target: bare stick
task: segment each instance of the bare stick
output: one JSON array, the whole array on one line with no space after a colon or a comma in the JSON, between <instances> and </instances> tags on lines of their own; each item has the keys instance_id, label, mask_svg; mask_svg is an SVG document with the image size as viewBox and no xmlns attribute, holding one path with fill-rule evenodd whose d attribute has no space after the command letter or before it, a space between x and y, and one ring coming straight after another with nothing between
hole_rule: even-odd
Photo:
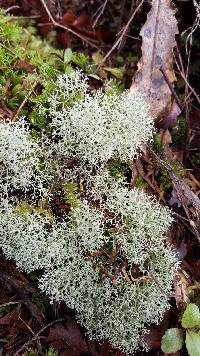
<instances>
[{"instance_id":1,"label":"bare stick","mask_svg":"<svg viewBox=\"0 0 200 356\"><path fill-rule=\"evenodd\" d=\"M185 75L181 69L179 65L175 56L174 55L175 62L178 69L181 75L185 82L196 98L200 106L200 99L196 92L190 84L187 79Z\"/></svg>"},{"instance_id":2,"label":"bare stick","mask_svg":"<svg viewBox=\"0 0 200 356\"><path fill-rule=\"evenodd\" d=\"M55 320L48 324L44 327L30 340L23 345L22 346L14 355L15 356L17 356L32 343L42 337L39 335L42 334L46 329L59 322L61 322L65 319L61 318L56 320Z\"/></svg>"},{"instance_id":3,"label":"bare stick","mask_svg":"<svg viewBox=\"0 0 200 356\"><path fill-rule=\"evenodd\" d=\"M13 10L18 9L21 7L17 5L14 5L6 9L5 13L7 14L8 13Z\"/></svg>"},{"instance_id":4,"label":"bare stick","mask_svg":"<svg viewBox=\"0 0 200 356\"><path fill-rule=\"evenodd\" d=\"M96 14L97 14L99 10L99 14L98 14L94 23L92 27L94 28L96 25L99 19L102 15L103 14L108 1L109 0L105 0L104 2L97 11Z\"/></svg>"},{"instance_id":5,"label":"bare stick","mask_svg":"<svg viewBox=\"0 0 200 356\"><path fill-rule=\"evenodd\" d=\"M163 69L161 67L160 70L162 73L173 95L178 105L182 112L182 105L179 99L177 94L174 89L167 75Z\"/></svg>"},{"instance_id":6,"label":"bare stick","mask_svg":"<svg viewBox=\"0 0 200 356\"><path fill-rule=\"evenodd\" d=\"M14 305L19 304L24 302L21 301L15 301L11 302L8 302L0 305L0 308L2 308L12 305Z\"/></svg>"},{"instance_id":7,"label":"bare stick","mask_svg":"<svg viewBox=\"0 0 200 356\"><path fill-rule=\"evenodd\" d=\"M19 114L22 110L24 106L28 100L34 90L37 85L39 81L40 77L37 77L34 82L33 85L33 86L28 92L26 96L21 104L14 115L12 119L14 121L15 121Z\"/></svg>"},{"instance_id":8,"label":"bare stick","mask_svg":"<svg viewBox=\"0 0 200 356\"><path fill-rule=\"evenodd\" d=\"M124 27L119 38L116 41L113 46L109 51L104 57L100 63L99 67L100 66L106 61L106 60L110 55L118 46L121 42L123 38L123 37L126 33L128 28L136 14L142 6L144 2L144 0L142 0L137 7L133 12L130 17L127 23Z\"/></svg>"}]
</instances>

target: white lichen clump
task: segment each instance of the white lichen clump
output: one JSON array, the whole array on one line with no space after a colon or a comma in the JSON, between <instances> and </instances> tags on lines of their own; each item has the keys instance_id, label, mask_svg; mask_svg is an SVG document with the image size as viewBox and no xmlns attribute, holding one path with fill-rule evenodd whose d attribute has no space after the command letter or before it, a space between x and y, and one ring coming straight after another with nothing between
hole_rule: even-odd
<instances>
[{"instance_id":1,"label":"white lichen clump","mask_svg":"<svg viewBox=\"0 0 200 356\"><path fill-rule=\"evenodd\" d=\"M142 144L151 141L154 132L153 119L149 114L149 109L142 94L137 91L127 92L109 95L99 90L92 94L88 92L88 88L87 81L80 72L72 72L69 76L64 75L59 77L57 85L58 89L51 96L49 100L50 110L52 120L53 134L59 138L58 147L59 151L65 155L78 157L82 162L97 165L107 162L109 159L117 157L123 160L131 160L137 155ZM71 104L72 91L76 100Z\"/></svg>"},{"instance_id":2,"label":"white lichen clump","mask_svg":"<svg viewBox=\"0 0 200 356\"><path fill-rule=\"evenodd\" d=\"M165 240L165 232L173 221L169 209L164 207L140 190L133 189L121 179L117 180L111 177L107 169L108 160L116 158L124 161L131 160L138 155L142 144L151 140L154 132L153 121L149 114L147 105L139 92L126 92L122 94L110 94L97 91L91 95L86 77L80 71L58 77L57 88L49 99L49 109L43 110L52 118L48 138L42 135L40 143L32 139L24 120L13 123L0 122L0 186L1 190L0 219L0 246L7 258L13 258L20 269L29 272L36 270L41 270L40 288L50 296L52 300L63 301L77 312L77 319L86 329L90 337L98 340L109 339L113 347L118 347L128 353L134 352L138 347L145 347L142 336L147 327L152 323L159 323L165 310L169 307L168 302L173 280L173 272L177 265L175 253ZM62 214L56 213L54 202L63 200L68 210ZM75 204L73 204L73 192L75 192ZM64 187L66 196L62 196ZM81 192L75 190L76 185Z\"/></svg>"},{"instance_id":3,"label":"white lichen clump","mask_svg":"<svg viewBox=\"0 0 200 356\"><path fill-rule=\"evenodd\" d=\"M40 165L41 148L38 143L31 138L28 127L27 127L24 119L20 119L18 122L0 122L0 194L8 193L10 191L21 189L26 190L31 188L32 189L43 190L43 185L41 176Z\"/></svg>"},{"instance_id":4,"label":"white lichen clump","mask_svg":"<svg viewBox=\"0 0 200 356\"><path fill-rule=\"evenodd\" d=\"M85 201L77 208L73 210L68 222L50 224L47 218L38 214L37 212L27 213L21 216L10 210L1 214L0 235L5 237L1 240L1 246L7 257L14 258L20 268L28 272L37 269L44 269L43 275L40 280L40 286L42 290L51 296L52 300L63 301L71 308L76 309L80 323L87 328L90 337L100 340L109 339L114 347L119 347L126 352L132 352L142 343L141 334L151 322L158 323L168 306L168 298L172 285L173 271L176 265L175 253L164 243L164 233L172 220L168 210L149 198L143 193L136 190L129 191L125 188L119 188L118 192L113 193L106 203L98 208L91 206ZM112 262L108 259L111 247L116 250L116 255Z\"/></svg>"}]
</instances>

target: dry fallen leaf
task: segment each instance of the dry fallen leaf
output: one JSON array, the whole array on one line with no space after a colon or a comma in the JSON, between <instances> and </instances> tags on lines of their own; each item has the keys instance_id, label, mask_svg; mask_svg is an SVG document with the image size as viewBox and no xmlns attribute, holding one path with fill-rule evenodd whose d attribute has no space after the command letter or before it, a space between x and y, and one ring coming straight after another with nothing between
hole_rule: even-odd
<instances>
[{"instance_id":1,"label":"dry fallen leaf","mask_svg":"<svg viewBox=\"0 0 200 356\"><path fill-rule=\"evenodd\" d=\"M147 20L140 33L143 39L142 48L142 56L141 61L138 66L138 71L135 76L134 83L132 84L132 88L136 88L143 91L150 105L150 109L153 116L158 117L163 113L170 112L171 108L171 91L163 74L164 73L170 83L175 81L175 77L172 64L172 50L175 45L175 36L178 32L177 21L175 17L175 11L172 7L172 4L170 0L152 0L152 8L148 15Z\"/></svg>"},{"instance_id":2,"label":"dry fallen leaf","mask_svg":"<svg viewBox=\"0 0 200 356\"><path fill-rule=\"evenodd\" d=\"M188 288L191 284L191 281L189 276L184 269L180 269L175 273L174 278L174 282L175 298L177 307L181 309L184 306L188 303L189 299L189 293Z\"/></svg>"},{"instance_id":3,"label":"dry fallen leaf","mask_svg":"<svg viewBox=\"0 0 200 356\"><path fill-rule=\"evenodd\" d=\"M51 346L57 349L67 349L70 351L73 356L77 354L86 353L88 352L88 348L87 345L86 340L77 324L71 317L67 316L65 326L61 323L58 323L50 328L50 332L48 337L48 341Z\"/></svg>"}]
</instances>

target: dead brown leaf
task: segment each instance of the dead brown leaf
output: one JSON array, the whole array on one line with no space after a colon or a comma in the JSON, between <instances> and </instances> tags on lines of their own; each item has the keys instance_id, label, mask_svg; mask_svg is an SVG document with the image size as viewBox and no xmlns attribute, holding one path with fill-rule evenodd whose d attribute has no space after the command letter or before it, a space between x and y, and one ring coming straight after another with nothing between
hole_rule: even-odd
<instances>
[{"instance_id":1,"label":"dead brown leaf","mask_svg":"<svg viewBox=\"0 0 200 356\"><path fill-rule=\"evenodd\" d=\"M175 45L175 36L178 32L177 23L175 16L175 11L172 7L171 0L152 0L152 8L148 15L147 20L140 33L143 39L142 48L142 55L141 62L139 65L140 68L136 74L132 88L136 88L143 91L150 105L150 109L153 116L157 117L164 112L170 112L171 108L171 91L162 72L164 72L170 83L171 82L175 81L172 63L172 50Z\"/></svg>"},{"instance_id":2,"label":"dead brown leaf","mask_svg":"<svg viewBox=\"0 0 200 356\"><path fill-rule=\"evenodd\" d=\"M171 108L169 112L164 116L162 118L157 124L158 128L167 129L175 126L177 122L177 119L181 112L181 110L179 106L175 100L173 100Z\"/></svg>"},{"instance_id":3,"label":"dead brown leaf","mask_svg":"<svg viewBox=\"0 0 200 356\"><path fill-rule=\"evenodd\" d=\"M35 66L31 65L28 60L29 59L24 59L22 60L17 60L16 64L14 65L18 68L19 68L23 69L29 73L35 73L36 71L36 70Z\"/></svg>"},{"instance_id":4,"label":"dead brown leaf","mask_svg":"<svg viewBox=\"0 0 200 356\"><path fill-rule=\"evenodd\" d=\"M48 337L48 341L52 347L59 350L60 349L67 349L66 351L67 353L69 349L71 353L71 355L78 355L85 352L86 354L88 351L88 347L85 338L77 324L71 317L67 316L67 319L64 326L62 323L58 323L50 328L50 332Z\"/></svg>"},{"instance_id":5,"label":"dead brown leaf","mask_svg":"<svg viewBox=\"0 0 200 356\"><path fill-rule=\"evenodd\" d=\"M188 288L191 284L191 280L189 276L184 269L179 269L179 270L175 272L174 278L174 282L175 298L177 307L181 309L189 302L189 293Z\"/></svg>"}]
</instances>

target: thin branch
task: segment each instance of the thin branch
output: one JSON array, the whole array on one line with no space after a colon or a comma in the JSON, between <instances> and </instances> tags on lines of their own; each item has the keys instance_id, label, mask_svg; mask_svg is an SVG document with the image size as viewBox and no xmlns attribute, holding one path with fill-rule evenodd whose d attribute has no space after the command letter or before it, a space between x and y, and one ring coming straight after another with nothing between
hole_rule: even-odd
<instances>
[{"instance_id":1,"label":"thin branch","mask_svg":"<svg viewBox=\"0 0 200 356\"><path fill-rule=\"evenodd\" d=\"M62 11L61 2L62 1L58 0L56 1L57 9L57 13L56 18L60 20L61 18L62 20L63 15Z\"/></svg>"},{"instance_id":2,"label":"thin branch","mask_svg":"<svg viewBox=\"0 0 200 356\"><path fill-rule=\"evenodd\" d=\"M180 74L189 88L192 92L197 100L200 106L200 99L198 95L191 85L190 84L187 79L185 75L179 65L175 56L174 55L175 62L178 69L180 73Z\"/></svg>"},{"instance_id":3,"label":"thin branch","mask_svg":"<svg viewBox=\"0 0 200 356\"><path fill-rule=\"evenodd\" d=\"M0 308L2 308L12 305L20 304L24 302L20 301L14 301L12 302L8 302L0 305Z\"/></svg>"},{"instance_id":4,"label":"thin branch","mask_svg":"<svg viewBox=\"0 0 200 356\"><path fill-rule=\"evenodd\" d=\"M46 4L45 0L40 0L42 4L45 9L47 14L52 22L52 24L56 27L62 28L63 29L73 34L78 37L82 40L89 44L91 46L96 47L96 45L92 42L87 39L87 37L82 36L82 35L70 28L66 26L62 25L55 20L50 11L47 5Z\"/></svg>"},{"instance_id":5,"label":"thin branch","mask_svg":"<svg viewBox=\"0 0 200 356\"><path fill-rule=\"evenodd\" d=\"M40 79L39 75L35 80L32 87L28 92L26 96L21 104L14 115L12 119L14 122L18 116L27 102L29 98L33 92L38 83Z\"/></svg>"},{"instance_id":6,"label":"thin branch","mask_svg":"<svg viewBox=\"0 0 200 356\"><path fill-rule=\"evenodd\" d=\"M193 0L193 4L196 11L196 18L193 25L183 32L182 35L187 32L190 31L186 39L186 54L188 54L188 42L190 47L191 47L192 43L192 38L194 33L200 25L200 4L198 4L196 0Z\"/></svg>"},{"instance_id":7,"label":"thin branch","mask_svg":"<svg viewBox=\"0 0 200 356\"><path fill-rule=\"evenodd\" d=\"M178 105L182 112L182 105L179 99L177 94L174 89L166 73L163 69L164 68L160 68L160 70L162 73L173 95Z\"/></svg>"},{"instance_id":8,"label":"thin branch","mask_svg":"<svg viewBox=\"0 0 200 356\"><path fill-rule=\"evenodd\" d=\"M19 9L21 7L17 5L14 5L6 9L5 14L8 14L10 11Z\"/></svg>"},{"instance_id":9,"label":"thin branch","mask_svg":"<svg viewBox=\"0 0 200 356\"><path fill-rule=\"evenodd\" d=\"M31 16L11 16L8 20L8 21L17 20L33 19L35 19L41 18L41 15L33 15Z\"/></svg>"},{"instance_id":10,"label":"thin branch","mask_svg":"<svg viewBox=\"0 0 200 356\"><path fill-rule=\"evenodd\" d=\"M94 28L96 25L99 19L103 14L106 6L108 2L108 0L105 0L104 2L99 8L94 15L95 16L99 11L99 14L98 14L92 27Z\"/></svg>"},{"instance_id":11,"label":"thin branch","mask_svg":"<svg viewBox=\"0 0 200 356\"><path fill-rule=\"evenodd\" d=\"M46 329L59 322L61 322L65 319L61 318L56 320L55 320L48 324L44 327L36 334L35 334L34 338L33 338L27 342L23 345L22 346L14 355L15 356L17 356L32 343L42 337L40 336Z\"/></svg>"},{"instance_id":12,"label":"thin branch","mask_svg":"<svg viewBox=\"0 0 200 356\"><path fill-rule=\"evenodd\" d=\"M101 66L107 59L110 55L120 44L123 38L123 37L126 33L129 26L134 18L136 14L142 6L144 2L144 0L141 0L141 1L137 7L133 12L130 17L127 23L124 27L122 31L121 30L121 34L112 47L109 51L104 57L100 63L99 66Z\"/></svg>"}]
</instances>

